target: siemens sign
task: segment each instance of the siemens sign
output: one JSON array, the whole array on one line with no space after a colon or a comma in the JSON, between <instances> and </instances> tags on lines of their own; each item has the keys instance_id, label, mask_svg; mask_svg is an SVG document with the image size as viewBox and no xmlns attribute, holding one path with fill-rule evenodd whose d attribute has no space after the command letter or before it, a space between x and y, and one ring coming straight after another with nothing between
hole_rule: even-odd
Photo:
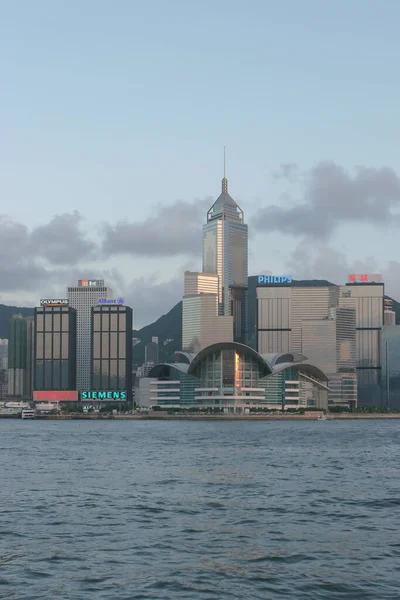
<instances>
[{"instance_id":1,"label":"siemens sign","mask_svg":"<svg viewBox=\"0 0 400 600\"><path fill-rule=\"evenodd\" d=\"M126 401L126 391L83 391L81 394L81 400L107 400Z\"/></svg>"},{"instance_id":2,"label":"siemens sign","mask_svg":"<svg viewBox=\"0 0 400 600\"><path fill-rule=\"evenodd\" d=\"M292 277L288 276L269 276L261 275L259 276L258 277L258 283L261 284L281 284L285 283L288 284L292 283Z\"/></svg>"}]
</instances>

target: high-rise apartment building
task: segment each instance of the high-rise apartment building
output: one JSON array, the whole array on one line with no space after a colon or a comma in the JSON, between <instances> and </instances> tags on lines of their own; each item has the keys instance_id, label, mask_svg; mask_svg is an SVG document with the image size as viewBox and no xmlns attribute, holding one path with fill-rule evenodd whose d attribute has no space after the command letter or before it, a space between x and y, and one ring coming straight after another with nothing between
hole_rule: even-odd
<instances>
[{"instance_id":1,"label":"high-rise apartment building","mask_svg":"<svg viewBox=\"0 0 400 600\"><path fill-rule=\"evenodd\" d=\"M27 323L21 314L14 314L8 324L8 396L24 396L24 381L27 357Z\"/></svg>"},{"instance_id":2,"label":"high-rise apartment building","mask_svg":"<svg viewBox=\"0 0 400 600\"><path fill-rule=\"evenodd\" d=\"M33 379L33 390L68 390L76 391L76 350L77 328L77 313L75 309L65 305L42 305L34 310L34 356Z\"/></svg>"},{"instance_id":3,"label":"high-rise apartment building","mask_svg":"<svg viewBox=\"0 0 400 600\"><path fill-rule=\"evenodd\" d=\"M126 398L127 402L132 402L132 308L122 305L111 305L101 304L91 308L91 383L85 390L126 392Z\"/></svg>"},{"instance_id":4,"label":"high-rise apartment building","mask_svg":"<svg viewBox=\"0 0 400 600\"><path fill-rule=\"evenodd\" d=\"M233 316L233 336L235 341L243 343L247 342L247 299L248 277L248 226L244 222L244 214L242 210L228 193L228 182L225 176L222 181L222 192L207 213L207 222L203 227L203 273L218 275L218 314L225 317Z\"/></svg>"},{"instance_id":5,"label":"high-rise apartment building","mask_svg":"<svg viewBox=\"0 0 400 600\"><path fill-rule=\"evenodd\" d=\"M184 277L184 294L182 304L182 347L191 352L196 352L213 343L233 341L233 316L223 316L218 314L218 293L219 279L217 274L193 272L186 271Z\"/></svg>"},{"instance_id":6,"label":"high-rise apartment building","mask_svg":"<svg viewBox=\"0 0 400 600\"><path fill-rule=\"evenodd\" d=\"M104 284L104 280L79 280L77 287L68 287L68 297L69 305L77 311L77 347L76 351L77 363L77 383L76 385L78 390L86 390L90 389L91 381L91 309L99 304L99 299L112 297L112 290Z\"/></svg>"},{"instance_id":7,"label":"high-rise apartment building","mask_svg":"<svg viewBox=\"0 0 400 600\"><path fill-rule=\"evenodd\" d=\"M146 344L145 349L145 362L152 362L155 364L157 364L159 360L159 348L158 337L154 336L153 338L152 336L152 342Z\"/></svg>"}]
</instances>

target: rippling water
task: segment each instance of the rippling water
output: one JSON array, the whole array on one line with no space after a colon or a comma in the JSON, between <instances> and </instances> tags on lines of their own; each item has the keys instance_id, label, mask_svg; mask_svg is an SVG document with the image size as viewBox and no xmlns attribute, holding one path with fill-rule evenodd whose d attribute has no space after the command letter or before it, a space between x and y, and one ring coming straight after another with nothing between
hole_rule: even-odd
<instances>
[{"instance_id":1,"label":"rippling water","mask_svg":"<svg viewBox=\"0 0 400 600\"><path fill-rule=\"evenodd\" d=\"M0 597L21 600L80 600L88 598L113 600L166 599L204 600L353 599L399 600L400 592L400 493L399 462L400 421L253 422L101 421L36 421L0 420Z\"/></svg>"}]
</instances>

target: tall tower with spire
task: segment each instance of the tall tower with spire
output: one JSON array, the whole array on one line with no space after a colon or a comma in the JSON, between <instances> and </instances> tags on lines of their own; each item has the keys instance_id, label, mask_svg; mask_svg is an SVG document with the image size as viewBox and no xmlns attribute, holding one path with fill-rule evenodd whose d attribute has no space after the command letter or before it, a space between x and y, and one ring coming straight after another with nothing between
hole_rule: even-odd
<instances>
[{"instance_id":1,"label":"tall tower with spire","mask_svg":"<svg viewBox=\"0 0 400 600\"><path fill-rule=\"evenodd\" d=\"M248 276L248 226L244 222L244 213L228 192L228 181L226 177L225 152L224 148L224 176L222 180L222 192L207 213L207 221L203 228L203 273L214 273L218 275L218 311L221 316L233 316L233 340L242 343L247 343L247 298Z\"/></svg>"}]
</instances>

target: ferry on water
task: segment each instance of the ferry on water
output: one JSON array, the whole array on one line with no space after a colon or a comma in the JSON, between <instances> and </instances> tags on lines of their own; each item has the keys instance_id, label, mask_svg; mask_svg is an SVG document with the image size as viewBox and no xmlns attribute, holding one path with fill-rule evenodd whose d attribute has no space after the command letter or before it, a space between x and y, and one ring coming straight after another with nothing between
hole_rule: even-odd
<instances>
[{"instance_id":1,"label":"ferry on water","mask_svg":"<svg viewBox=\"0 0 400 600\"><path fill-rule=\"evenodd\" d=\"M22 410L22 419L35 419L36 417L36 409L26 408Z\"/></svg>"}]
</instances>

